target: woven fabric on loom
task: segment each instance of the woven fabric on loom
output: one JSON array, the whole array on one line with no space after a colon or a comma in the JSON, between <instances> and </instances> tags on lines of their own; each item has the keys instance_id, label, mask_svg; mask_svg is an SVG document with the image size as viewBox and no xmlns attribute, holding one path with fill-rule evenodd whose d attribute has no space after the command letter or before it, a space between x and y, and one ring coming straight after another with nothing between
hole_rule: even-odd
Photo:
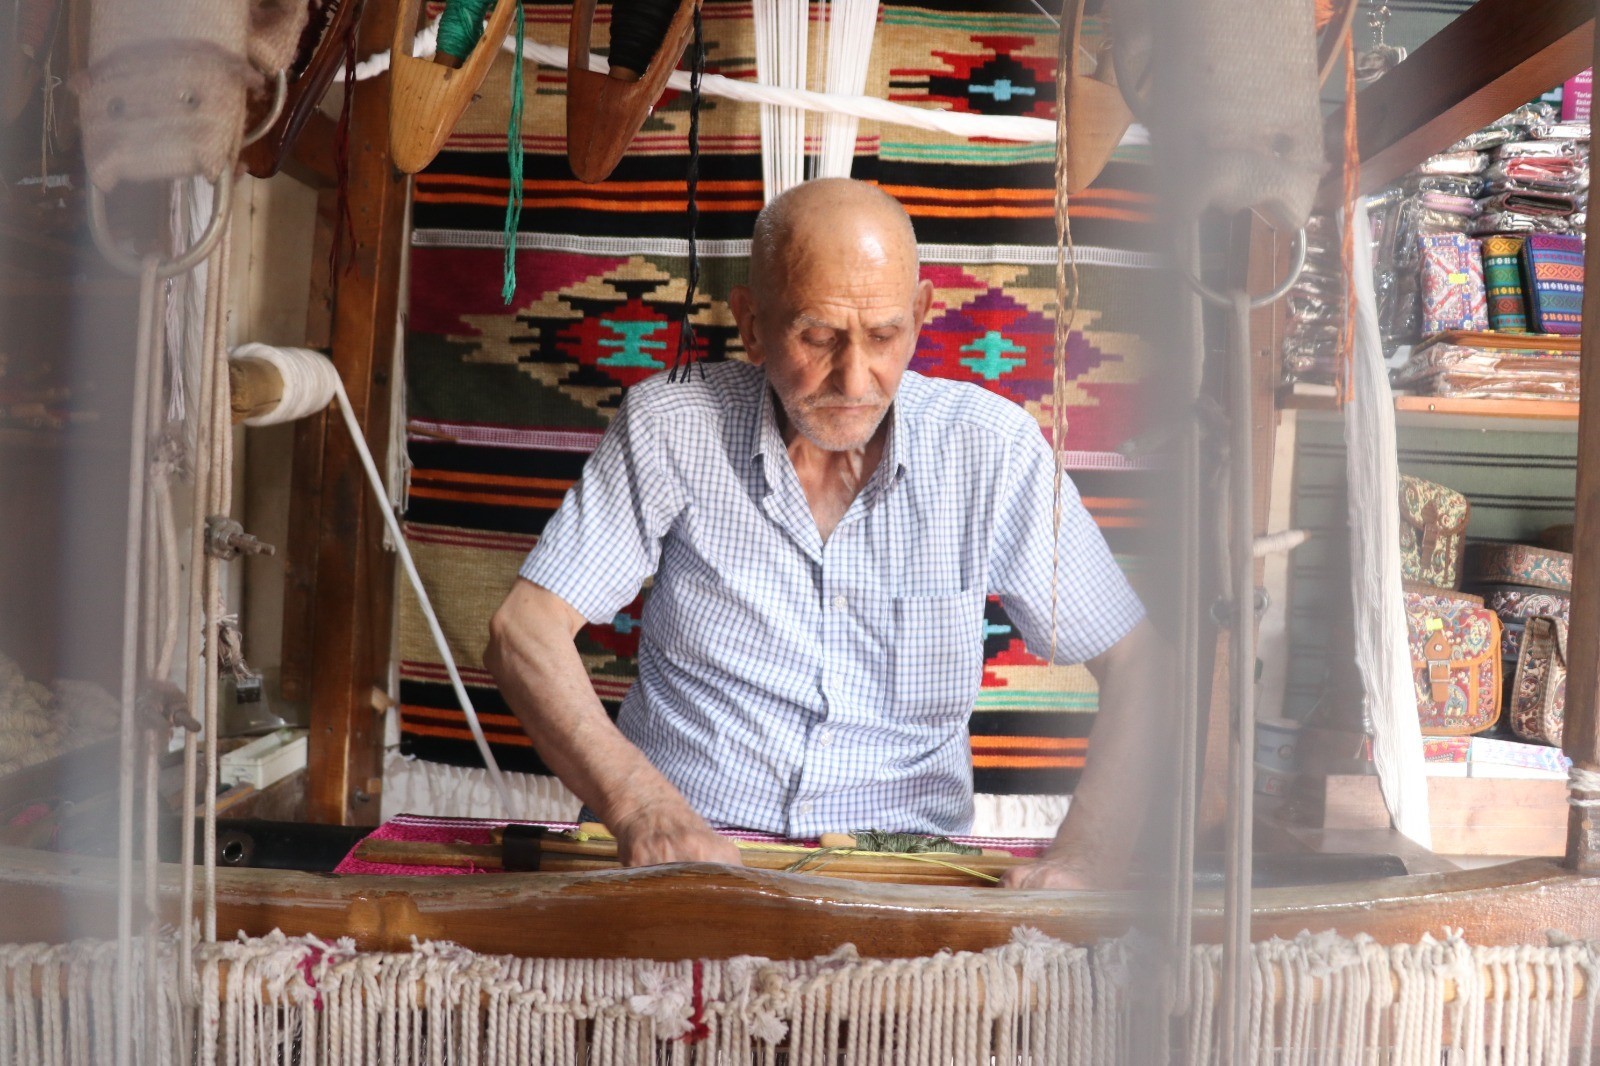
<instances>
[{"instance_id":1,"label":"woven fabric on loom","mask_svg":"<svg viewBox=\"0 0 1600 1066\"><path fill-rule=\"evenodd\" d=\"M508 64L500 62L439 159L416 179L407 355L410 484L407 535L492 742L507 769L546 772L481 666L487 619L630 385L664 368L675 349L688 264L684 235L687 97L668 91L611 179L591 187L573 179L565 161L564 72L530 66L524 115L525 177L516 296L509 308L500 301L501 226L508 183L504 150ZM854 176L878 182L911 212L936 300L911 367L924 373L974 382L1017 401L1047 426L1054 303L1053 146L976 142L863 122ZM1138 327L1155 290L1146 170L1138 149L1121 150L1096 185L1075 198L1071 212L1081 271L1081 305L1070 340L1068 452L1075 482L1124 561L1141 521L1139 474L1115 449L1139 429L1139 389L1147 358ZM1026 0L985 5L924 0L883 5L866 93L978 113L1052 116L1055 27ZM997 601L986 609L984 680L971 726L976 789L996 794L1069 791L1081 769L1096 699L1093 680L1082 667L1048 667L1028 653ZM763 200L756 108L708 98L702 104L700 207L702 282L694 319L702 355L712 359L744 357L726 298L744 278L750 228ZM406 750L425 758L475 765L480 762L409 590L403 590L400 620L402 735ZM639 613L637 604L579 635L580 650L602 701L614 713L633 678ZM755 47L747 3L710 0L704 5L709 71L753 80ZM527 4L529 37L564 43L570 4ZM595 50L606 47L606 9L595 26Z\"/></svg>"},{"instance_id":2,"label":"woven fabric on loom","mask_svg":"<svg viewBox=\"0 0 1600 1066\"><path fill-rule=\"evenodd\" d=\"M480 845L492 844L491 832L509 823L502 820L433 817L404 814L386 821L364 839ZM359 874L452 875L495 872L467 866L410 866L370 861L357 856L354 848L333 871L340 874ZM1008 852L1021 857L1036 857L1043 852L1045 842L1035 838L958 836L948 838L955 843ZM777 835L747 830L722 829L720 834L736 841L769 844L786 844L817 847L820 842L814 839L787 839ZM545 826L555 832L566 832L579 828L576 822L518 822Z\"/></svg>"}]
</instances>

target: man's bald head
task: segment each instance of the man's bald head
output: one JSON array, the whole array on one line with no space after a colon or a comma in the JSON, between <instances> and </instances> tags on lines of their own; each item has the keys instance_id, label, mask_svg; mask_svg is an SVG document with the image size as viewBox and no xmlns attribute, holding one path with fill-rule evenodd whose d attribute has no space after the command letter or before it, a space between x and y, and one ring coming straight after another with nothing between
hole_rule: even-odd
<instances>
[{"instance_id":1,"label":"man's bald head","mask_svg":"<svg viewBox=\"0 0 1600 1066\"><path fill-rule=\"evenodd\" d=\"M911 220L899 202L873 184L846 178L823 178L796 186L779 195L759 213L754 228L749 268L750 286L760 296L784 287L792 274L814 264L880 260L885 266L903 265L914 277L917 270L916 239Z\"/></svg>"}]
</instances>

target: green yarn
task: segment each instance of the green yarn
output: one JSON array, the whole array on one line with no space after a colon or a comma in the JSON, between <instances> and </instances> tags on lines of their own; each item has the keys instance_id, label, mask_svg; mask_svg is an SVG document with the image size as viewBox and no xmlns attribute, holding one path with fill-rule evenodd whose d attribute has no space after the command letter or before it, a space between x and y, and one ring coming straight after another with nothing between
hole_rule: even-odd
<instances>
[{"instance_id":1,"label":"green yarn","mask_svg":"<svg viewBox=\"0 0 1600 1066\"><path fill-rule=\"evenodd\" d=\"M513 301L516 285L516 245L523 202L523 147L521 134L524 87L523 69L524 65L525 13L521 0L508 0L516 4L516 46L513 56L510 110L507 129L507 153L509 192L504 225L503 301L507 306ZM448 0L439 20L436 46L438 51L463 60L471 53L481 39L484 23L495 0Z\"/></svg>"},{"instance_id":2,"label":"green yarn","mask_svg":"<svg viewBox=\"0 0 1600 1066\"><path fill-rule=\"evenodd\" d=\"M898 833L872 829L855 831L856 850L900 854L951 853L969 855L982 854L982 847L956 843L947 837L907 833Z\"/></svg>"},{"instance_id":3,"label":"green yarn","mask_svg":"<svg viewBox=\"0 0 1600 1066\"><path fill-rule=\"evenodd\" d=\"M517 3L516 20L516 48L514 54L511 87L511 104L507 130L509 193L504 228L504 259L502 296L505 304L510 306L516 289L516 261L517 239L523 202L523 166L522 117L524 90L523 69L524 65L523 50L525 31L524 9L520 0L513 0Z\"/></svg>"},{"instance_id":4,"label":"green yarn","mask_svg":"<svg viewBox=\"0 0 1600 1066\"><path fill-rule=\"evenodd\" d=\"M484 23L493 0L448 0L438 22L437 50L461 60L467 58L481 37Z\"/></svg>"}]
</instances>

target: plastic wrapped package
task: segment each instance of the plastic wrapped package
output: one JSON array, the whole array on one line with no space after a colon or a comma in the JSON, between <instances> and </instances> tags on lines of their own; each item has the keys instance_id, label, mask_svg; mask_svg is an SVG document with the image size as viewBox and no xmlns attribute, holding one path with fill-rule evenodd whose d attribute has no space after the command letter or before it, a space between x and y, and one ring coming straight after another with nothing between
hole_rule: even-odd
<instances>
[{"instance_id":1,"label":"plastic wrapped package","mask_svg":"<svg viewBox=\"0 0 1600 1066\"><path fill-rule=\"evenodd\" d=\"M1417 173L1424 175L1445 176L1473 176L1481 174L1486 170L1490 162L1489 154L1482 152L1471 151L1445 153L1431 157L1423 162L1417 169Z\"/></svg>"},{"instance_id":2,"label":"plastic wrapped package","mask_svg":"<svg viewBox=\"0 0 1600 1066\"><path fill-rule=\"evenodd\" d=\"M1531 124L1528 128L1530 137L1537 140L1551 140L1574 141L1586 143L1590 140L1590 123L1586 121L1558 121Z\"/></svg>"},{"instance_id":3,"label":"plastic wrapped package","mask_svg":"<svg viewBox=\"0 0 1600 1066\"><path fill-rule=\"evenodd\" d=\"M1495 161L1485 173L1486 184L1479 193L1504 191L1495 187L1501 183L1508 183L1532 190L1573 191L1588 187L1588 162L1586 158L1570 156L1514 156Z\"/></svg>"},{"instance_id":4,"label":"plastic wrapped package","mask_svg":"<svg viewBox=\"0 0 1600 1066\"><path fill-rule=\"evenodd\" d=\"M1588 157L1587 142L1567 140L1526 140L1511 142L1500 146L1494 153L1495 159L1505 159L1525 157Z\"/></svg>"},{"instance_id":5,"label":"plastic wrapped package","mask_svg":"<svg viewBox=\"0 0 1600 1066\"><path fill-rule=\"evenodd\" d=\"M1579 358L1575 354L1530 348L1510 350L1476 348L1458 344L1439 342L1417 349L1407 364L1396 373L1396 383L1427 395L1467 398L1578 400L1579 396Z\"/></svg>"},{"instance_id":6,"label":"plastic wrapped package","mask_svg":"<svg viewBox=\"0 0 1600 1066\"><path fill-rule=\"evenodd\" d=\"M1511 213L1538 217L1543 216L1568 216L1579 207L1580 200L1577 195L1569 193L1523 191L1505 191L1490 196L1480 201L1483 213Z\"/></svg>"}]
</instances>

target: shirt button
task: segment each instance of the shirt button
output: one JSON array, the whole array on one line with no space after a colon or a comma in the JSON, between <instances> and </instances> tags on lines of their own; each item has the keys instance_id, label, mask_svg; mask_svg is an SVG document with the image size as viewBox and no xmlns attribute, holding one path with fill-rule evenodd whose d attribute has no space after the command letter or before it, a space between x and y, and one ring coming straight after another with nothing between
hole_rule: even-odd
<instances>
[{"instance_id":1,"label":"shirt button","mask_svg":"<svg viewBox=\"0 0 1600 1066\"><path fill-rule=\"evenodd\" d=\"M802 801L798 806L798 810L801 815L808 815L812 812L813 804L811 801Z\"/></svg>"},{"instance_id":2,"label":"shirt button","mask_svg":"<svg viewBox=\"0 0 1600 1066\"><path fill-rule=\"evenodd\" d=\"M832 601L833 607L842 611L848 604L847 598L843 595L836 595Z\"/></svg>"},{"instance_id":3,"label":"shirt button","mask_svg":"<svg viewBox=\"0 0 1600 1066\"><path fill-rule=\"evenodd\" d=\"M819 746L826 747L830 745L833 741L833 734L830 728L819 731L816 737L816 741Z\"/></svg>"}]
</instances>

